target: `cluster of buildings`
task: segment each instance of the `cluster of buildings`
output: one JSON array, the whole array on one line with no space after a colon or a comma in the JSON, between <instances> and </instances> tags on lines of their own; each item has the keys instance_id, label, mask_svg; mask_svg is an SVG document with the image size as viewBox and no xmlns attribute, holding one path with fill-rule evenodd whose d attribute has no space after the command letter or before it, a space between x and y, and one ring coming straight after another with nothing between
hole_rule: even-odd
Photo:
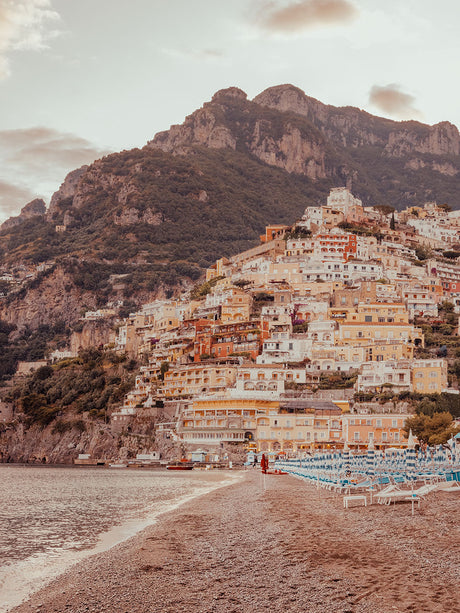
<instances>
[{"instance_id":1,"label":"cluster of buildings","mask_svg":"<svg viewBox=\"0 0 460 613\"><path fill-rule=\"evenodd\" d=\"M246 443L260 451L273 451L290 454L312 449L366 446L372 438L377 447L405 445L403 428L407 413L383 413L376 408L359 411L352 403L353 393L372 394L411 392L433 394L448 391L447 364L444 358L419 359L417 349L424 346L424 334L415 322L417 317L436 318L441 301L450 300L460 309L460 264L455 258L443 256L438 250L453 252L460 242L458 216L432 204L396 213L380 208L367 208L345 188L335 188L324 206L307 208L302 218L293 226L269 225L258 246L229 258L220 258L206 272L206 282L199 290L172 300L160 300L147 304L124 320L118 331L115 349L143 357L144 365L122 407L111 416L114 427L125 428L134 417L157 406L170 406L171 423L161 425L162 434L191 447L216 449L224 443ZM423 262L416 256L419 247L432 250Z\"/></svg>"}]
</instances>

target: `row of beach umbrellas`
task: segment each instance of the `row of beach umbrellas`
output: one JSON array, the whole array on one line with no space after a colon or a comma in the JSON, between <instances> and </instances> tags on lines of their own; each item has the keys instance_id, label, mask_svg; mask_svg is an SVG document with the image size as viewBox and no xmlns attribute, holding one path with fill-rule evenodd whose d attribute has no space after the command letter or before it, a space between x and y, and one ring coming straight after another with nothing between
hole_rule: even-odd
<instances>
[{"instance_id":1,"label":"row of beach umbrellas","mask_svg":"<svg viewBox=\"0 0 460 613\"><path fill-rule=\"evenodd\" d=\"M410 481L421 477L444 476L448 473L456 472L460 475L460 442L455 439L451 439L449 451L441 445L423 450L415 451L415 439L411 431L406 449L389 448L384 451L375 449L371 441L366 452L352 453L346 444L342 452L337 450L317 453L300 459L287 459L277 461L275 468L306 478L337 482L352 475L372 478L383 477L389 477L398 478L405 481Z\"/></svg>"}]
</instances>

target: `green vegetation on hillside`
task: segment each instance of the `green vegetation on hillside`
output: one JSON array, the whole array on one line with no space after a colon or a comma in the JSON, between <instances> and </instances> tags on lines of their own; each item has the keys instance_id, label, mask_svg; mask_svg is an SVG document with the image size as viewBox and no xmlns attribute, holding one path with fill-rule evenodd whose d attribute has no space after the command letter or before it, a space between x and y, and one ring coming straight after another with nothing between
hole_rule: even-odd
<instances>
[{"instance_id":1,"label":"green vegetation on hillside","mask_svg":"<svg viewBox=\"0 0 460 613\"><path fill-rule=\"evenodd\" d=\"M0 320L0 382L15 373L17 367L18 361L36 361L44 358L47 349L51 342L57 348L64 347L67 343L70 331L63 322L57 322L53 325L42 325L35 329L26 328L13 340L9 342L10 335L14 332L15 327L7 323Z\"/></svg>"},{"instance_id":2,"label":"green vegetation on hillside","mask_svg":"<svg viewBox=\"0 0 460 613\"><path fill-rule=\"evenodd\" d=\"M331 181L312 183L305 177L293 176L280 169L273 168L242 152L197 148L187 157L175 156L146 147L107 156L97 163L97 173L87 175L82 206L71 208L72 222L65 232L57 233L54 225L62 223L64 212L69 210L69 199L62 202L51 223L37 218L0 233L0 248L5 253L3 262L36 262L47 260L61 260L73 257L69 267L77 284L86 289L97 287L109 293L108 280L111 274L131 274L134 278L123 281L135 292L139 283L152 292L161 285L175 286L184 278L196 280L204 268L220 257L231 255L255 245L267 223L291 223L301 216L305 207L324 200L331 186ZM131 191L125 206L119 203L119 187L103 188L98 176L111 176L124 181ZM126 208L137 210L140 222L128 225L115 225L114 220ZM141 221L146 210L158 216L158 225L149 225ZM198 198L205 193L204 200Z\"/></svg>"},{"instance_id":3,"label":"green vegetation on hillside","mask_svg":"<svg viewBox=\"0 0 460 613\"><path fill-rule=\"evenodd\" d=\"M45 427L59 418L55 425L56 428L68 428L81 420L81 414L86 413L92 419L107 419L109 410L123 401L124 396L134 385L134 374L137 364L134 360L130 360L125 356L120 356L108 351L104 352L91 348L80 352L77 358L63 360L52 366L42 366L24 381L9 392L8 400L15 402L18 412L22 411L25 417L25 424L29 426L36 425Z\"/></svg>"}]
</instances>

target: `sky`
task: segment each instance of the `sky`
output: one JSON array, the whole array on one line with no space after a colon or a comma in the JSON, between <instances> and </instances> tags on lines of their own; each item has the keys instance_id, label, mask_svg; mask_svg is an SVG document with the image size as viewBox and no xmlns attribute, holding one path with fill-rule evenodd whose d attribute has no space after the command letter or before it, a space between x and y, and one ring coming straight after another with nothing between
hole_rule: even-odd
<instances>
[{"instance_id":1,"label":"sky","mask_svg":"<svg viewBox=\"0 0 460 613\"><path fill-rule=\"evenodd\" d=\"M220 89L236 86L244 90L251 99L268 87L290 82L321 102L338 106L352 105L391 119L415 119L431 124L447 120L460 127L460 81L457 77L460 57L460 3L456 0L237 0L49 0L0 0L0 223L37 196L48 200L70 171L110 152L144 146L156 133L181 122Z\"/></svg>"}]
</instances>

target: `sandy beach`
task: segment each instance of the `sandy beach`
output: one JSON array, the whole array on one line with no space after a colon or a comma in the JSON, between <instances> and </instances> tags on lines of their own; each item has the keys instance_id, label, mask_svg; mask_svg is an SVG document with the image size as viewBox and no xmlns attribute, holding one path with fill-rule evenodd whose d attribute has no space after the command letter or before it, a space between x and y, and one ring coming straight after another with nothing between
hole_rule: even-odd
<instances>
[{"instance_id":1,"label":"sandy beach","mask_svg":"<svg viewBox=\"0 0 460 613\"><path fill-rule=\"evenodd\" d=\"M212 492L186 503L131 539L74 567L25 603L13 609L14 613L202 613L322 612L360 613L417 612L453 612L459 610L458 591L460 572L460 497L458 493L433 493L412 518L409 503L388 507L376 505L343 509L342 497L316 488L290 476L261 475L260 471L248 470L241 482Z\"/></svg>"}]
</instances>

